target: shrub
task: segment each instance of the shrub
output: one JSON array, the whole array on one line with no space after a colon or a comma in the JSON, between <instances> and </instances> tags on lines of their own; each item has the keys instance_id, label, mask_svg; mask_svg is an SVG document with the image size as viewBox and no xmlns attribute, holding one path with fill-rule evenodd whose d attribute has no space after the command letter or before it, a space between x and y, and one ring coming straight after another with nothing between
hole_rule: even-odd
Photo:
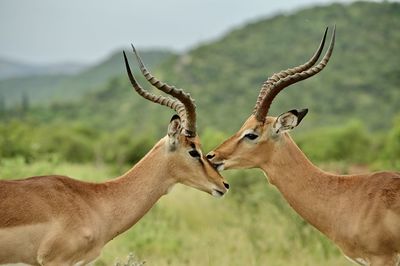
<instances>
[{"instance_id":1,"label":"shrub","mask_svg":"<svg viewBox=\"0 0 400 266\"><path fill-rule=\"evenodd\" d=\"M299 138L298 143L302 150L313 160L321 162L324 161L345 161L353 163L365 163L371 160L373 156L370 152L372 148L372 141L366 130L361 123L354 121L342 127L331 127L319 129L312 132Z\"/></svg>"},{"instance_id":2,"label":"shrub","mask_svg":"<svg viewBox=\"0 0 400 266\"><path fill-rule=\"evenodd\" d=\"M389 132L387 137L385 141L385 145L384 150L383 159L388 162L393 166L399 169L400 167L400 116L398 116L394 121L394 125L393 127Z\"/></svg>"}]
</instances>

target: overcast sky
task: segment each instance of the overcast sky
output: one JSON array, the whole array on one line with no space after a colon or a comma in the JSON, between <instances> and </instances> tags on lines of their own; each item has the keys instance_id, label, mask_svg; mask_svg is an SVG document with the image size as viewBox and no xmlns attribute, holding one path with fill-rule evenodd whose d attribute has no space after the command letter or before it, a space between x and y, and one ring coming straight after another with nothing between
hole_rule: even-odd
<instances>
[{"instance_id":1,"label":"overcast sky","mask_svg":"<svg viewBox=\"0 0 400 266\"><path fill-rule=\"evenodd\" d=\"M92 63L102 59L113 51L122 47L128 47L131 42L140 47L161 47L170 48L180 51L189 49L200 42L209 41L244 23L283 12L291 12L300 8L334 2L330 0L195 0L115 0L111 1L91 0L0 0L0 57L32 63L78 62ZM351 2L348 0L340 0L340 2Z\"/></svg>"}]
</instances>

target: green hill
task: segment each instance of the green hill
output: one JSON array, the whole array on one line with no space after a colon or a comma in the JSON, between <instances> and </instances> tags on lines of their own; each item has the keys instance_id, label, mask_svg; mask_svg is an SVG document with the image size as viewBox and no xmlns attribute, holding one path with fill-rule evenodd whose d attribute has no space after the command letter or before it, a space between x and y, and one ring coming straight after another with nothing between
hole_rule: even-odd
<instances>
[{"instance_id":1,"label":"green hill","mask_svg":"<svg viewBox=\"0 0 400 266\"><path fill-rule=\"evenodd\" d=\"M392 117L400 111L400 32L396 26L400 24L400 3L380 3L358 2L350 5L334 4L329 6L317 7L303 10L291 15L282 15L252 23L234 31L215 42L201 47L164 64L163 75L173 82L192 91L194 96L198 100L204 123L215 124L222 129L237 128L250 113L255 102L261 83L274 72L301 64L311 56L317 47L325 27L337 25L337 38L332 58L326 69L316 76L292 86L279 95L272 106L271 114L276 115L293 108L310 107L310 112L304 125L320 125L339 124L354 118L361 120L369 127L375 129L389 126L392 122ZM230 116L236 119L231 121Z\"/></svg>"},{"instance_id":2,"label":"green hill","mask_svg":"<svg viewBox=\"0 0 400 266\"><path fill-rule=\"evenodd\" d=\"M37 75L0 80L0 95L4 100L8 108L20 105L23 97L27 97L32 105L47 105L53 103L61 103L73 100L79 100L85 93L98 91L111 77L119 76L124 72L124 67L121 63L121 51L117 51L98 64L85 70L73 75ZM167 57L173 54L165 50L145 50L141 53L150 66L154 67Z\"/></svg>"},{"instance_id":3,"label":"green hill","mask_svg":"<svg viewBox=\"0 0 400 266\"><path fill-rule=\"evenodd\" d=\"M340 125L354 119L359 120L371 129L386 129L391 126L394 116L400 113L400 81L399 64L400 32L395 25L400 25L400 3L357 2L349 5L337 4L306 9L289 15L279 15L246 25L231 32L214 42L202 45L186 54L171 57L156 68L151 63L143 54L144 60L157 77L177 86L184 88L191 93L197 101L200 129L206 125L227 132L237 129L252 110L262 82L274 72L303 63L313 54L318 45L326 26L337 25L337 38L332 58L326 69L316 76L290 87L279 95L272 106L271 114L275 115L294 108L309 107L311 112L302 124L302 129L313 128L317 126ZM43 115L49 120L54 114L58 119L71 118L78 119L97 126L110 127L140 126L142 130L165 127L165 120L160 124L160 119L166 119L172 114L153 104L148 103L132 92L124 70L122 56L118 53L113 60L114 64L113 70L118 69L119 76L103 87L103 91L92 94L84 99L84 104L72 105L57 105L52 107L51 115L45 110L38 111L37 116ZM75 86L71 79L69 89L73 91L82 90L82 85ZM99 67L97 71L105 73L112 69ZM61 91L60 97L64 97L66 91ZM87 72L83 77L91 78ZM131 65L136 64L131 57Z\"/></svg>"},{"instance_id":4,"label":"green hill","mask_svg":"<svg viewBox=\"0 0 400 266\"><path fill-rule=\"evenodd\" d=\"M31 76L35 75L58 74L74 74L79 72L86 68L87 66L83 64L75 63L45 64L35 64L21 63L15 60L11 60L6 58L0 58L0 80L10 78Z\"/></svg>"}]
</instances>

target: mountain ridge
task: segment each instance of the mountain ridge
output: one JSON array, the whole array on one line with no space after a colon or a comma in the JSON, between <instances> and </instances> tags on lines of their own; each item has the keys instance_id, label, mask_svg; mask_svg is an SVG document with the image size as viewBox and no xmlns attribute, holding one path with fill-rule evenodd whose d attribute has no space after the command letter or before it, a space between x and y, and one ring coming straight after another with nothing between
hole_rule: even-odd
<instances>
[{"instance_id":1,"label":"mountain ridge","mask_svg":"<svg viewBox=\"0 0 400 266\"><path fill-rule=\"evenodd\" d=\"M70 75L76 74L88 67L89 65L75 62L66 62L47 64L37 64L27 63L12 59L1 57L0 60L0 80L12 78L24 77L46 75L57 75L61 74Z\"/></svg>"},{"instance_id":2,"label":"mountain ridge","mask_svg":"<svg viewBox=\"0 0 400 266\"><path fill-rule=\"evenodd\" d=\"M76 73L62 74L50 73L11 78L0 80L0 95L6 103L6 108L12 108L21 103L23 97L28 97L31 105L48 105L52 103L59 103L80 100L83 95L90 92L101 90L101 86L108 80L115 76L120 76L124 69L120 59L122 56L122 50L120 51L115 51L99 63L82 69ZM170 56L172 52L165 50L146 50L145 48L141 54L148 61L149 66L153 66L166 57ZM40 69L34 70L40 72Z\"/></svg>"}]
</instances>

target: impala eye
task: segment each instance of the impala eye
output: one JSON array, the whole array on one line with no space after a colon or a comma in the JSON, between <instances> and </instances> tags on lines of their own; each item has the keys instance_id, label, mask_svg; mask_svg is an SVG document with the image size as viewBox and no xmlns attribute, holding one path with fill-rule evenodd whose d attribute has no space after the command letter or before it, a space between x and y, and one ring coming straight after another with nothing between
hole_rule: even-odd
<instances>
[{"instance_id":1,"label":"impala eye","mask_svg":"<svg viewBox=\"0 0 400 266\"><path fill-rule=\"evenodd\" d=\"M245 134L244 137L250 139L250 140L254 140L254 139L258 138L258 135L251 133L247 133L249 134Z\"/></svg>"},{"instance_id":2,"label":"impala eye","mask_svg":"<svg viewBox=\"0 0 400 266\"><path fill-rule=\"evenodd\" d=\"M200 153L196 150L193 150L189 151L189 153L192 157L196 158L200 158Z\"/></svg>"}]
</instances>

